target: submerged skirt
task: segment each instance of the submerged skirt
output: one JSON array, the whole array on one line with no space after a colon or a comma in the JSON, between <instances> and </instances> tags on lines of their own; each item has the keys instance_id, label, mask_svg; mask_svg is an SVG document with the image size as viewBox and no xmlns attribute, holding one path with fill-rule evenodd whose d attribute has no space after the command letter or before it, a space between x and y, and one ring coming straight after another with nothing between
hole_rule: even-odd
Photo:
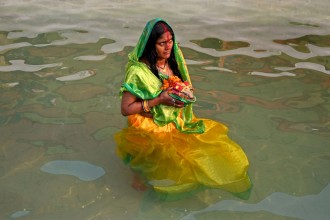
<instances>
[{"instance_id":1,"label":"submerged skirt","mask_svg":"<svg viewBox=\"0 0 330 220\"><path fill-rule=\"evenodd\" d=\"M250 188L251 184L247 172L249 164L248 160L241 147L227 136L228 127L218 122L207 119L203 119L206 128L204 133L200 134L187 134L179 132L173 123L160 127L155 124L152 119L137 114L128 116L128 127L115 134L115 140L117 144L117 153L119 157L135 171L139 172L157 192L166 193L185 193L196 189L200 187L219 188L235 193L245 192Z\"/></svg>"}]
</instances>

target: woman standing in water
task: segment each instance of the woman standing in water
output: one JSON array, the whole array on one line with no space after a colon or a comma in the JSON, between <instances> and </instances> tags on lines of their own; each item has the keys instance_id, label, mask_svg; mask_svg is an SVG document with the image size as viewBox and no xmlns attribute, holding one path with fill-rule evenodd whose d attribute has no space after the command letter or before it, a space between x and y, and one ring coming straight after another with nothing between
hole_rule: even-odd
<instances>
[{"instance_id":1,"label":"woman standing in water","mask_svg":"<svg viewBox=\"0 0 330 220\"><path fill-rule=\"evenodd\" d=\"M251 185L247 172L249 164L248 160L241 147L230 139L227 135L228 129L224 124L208 119L197 118L192 112L192 103L178 100L170 95L172 88L164 90L162 86L163 81L176 77L191 84L189 74L181 51L177 44L173 30L165 20L158 18L148 22L134 50L129 54L125 80L120 90L121 100L121 111L124 116L128 116L128 127L117 133L115 137L119 157L137 173L145 179L145 184L150 186L157 192L172 195L179 195L204 187L223 189L235 193L244 192L250 189Z\"/></svg>"}]
</instances>

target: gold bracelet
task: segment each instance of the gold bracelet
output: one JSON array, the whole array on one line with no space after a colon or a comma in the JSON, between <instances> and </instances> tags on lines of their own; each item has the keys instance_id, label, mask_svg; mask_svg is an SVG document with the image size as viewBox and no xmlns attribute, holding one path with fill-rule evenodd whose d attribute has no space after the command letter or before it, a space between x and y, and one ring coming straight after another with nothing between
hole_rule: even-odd
<instances>
[{"instance_id":1,"label":"gold bracelet","mask_svg":"<svg viewBox=\"0 0 330 220\"><path fill-rule=\"evenodd\" d=\"M144 108L146 112L150 112L149 103L148 105L148 100L144 100L143 102Z\"/></svg>"},{"instance_id":2,"label":"gold bracelet","mask_svg":"<svg viewBox=\"0 0 330 220\"><path fill-rule=\"evenodd\" d=\"M150 108L148 104L148 101L147 100L143 100L142 102L141 100L141 104L143 111L147 113L148 112L150 112Z\"/></svg>"},{"instance_id":3,"label":"gold bracelet","mask_svg":"<svg viewBox=\"0 0 330 220\"><path fill-rule=\"evenodd\" d=\"M144 112L150 112L150 108L148 104L148 101L147 100L143 100L141 103L142 107Z\"/></svg>"},{"instance_id":4,"label":"gold bracelet","mask_svg":"<svg viewBox=\"0 0 330 220\"><path fill-rule=\"evenodd\" d=\"M145 102L143 101L141 101L141 105L144 112L146 112L146 110L143 103Z\"/></svg>"},{"instance_id":5,"label":"gold bracelet","mask_svg":"<svg viewBox=\"0 0 330 220\"><path fill-rule=\"evenodd\" d=\"M146 112L150 112L150 110L148 104L146 100L143 101L144 108Z\"/></svg>"}]
</instances>

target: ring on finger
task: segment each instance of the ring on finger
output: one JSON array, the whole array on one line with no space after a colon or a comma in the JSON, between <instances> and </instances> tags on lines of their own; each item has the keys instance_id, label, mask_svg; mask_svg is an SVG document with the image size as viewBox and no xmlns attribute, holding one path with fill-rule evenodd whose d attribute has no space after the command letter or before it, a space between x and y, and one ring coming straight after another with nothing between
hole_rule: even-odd
<instances>
[{"instance_id":1,"label":"ring on finger","mask_svg":"<svg viewBox=\"0 0 330 220\"><path fill-rule=\"evenodd\" d=\"M174 99L172 99L172 102L175 103L177 101Z\"/></svg>"}]
</instances>

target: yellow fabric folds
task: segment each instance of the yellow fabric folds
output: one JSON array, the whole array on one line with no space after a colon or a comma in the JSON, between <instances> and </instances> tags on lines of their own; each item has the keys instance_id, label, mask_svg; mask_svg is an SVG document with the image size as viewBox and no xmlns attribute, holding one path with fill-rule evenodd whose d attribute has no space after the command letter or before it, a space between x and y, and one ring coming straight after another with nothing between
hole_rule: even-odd
<instances>
[{"instance_id":1,"label":"yellow fabric folds","mask_svg":"<svg viewBox=\"0 0 330 220\"><path fill-rule=\"evenodd\" d=\"M227 136L227 127L220 123L207 119L203 119L206 126L206 131L202 134L186 134L177 130L175 125L171 123L161 127L154 123L152 119L137 114L128 117L129 126L115 135L115 139L118 145L117 152L120 157L134 170L145 176L156 191L164 193L184 193L195 189L200 186L223 189L234 193L243 192L249 189L251 185L247 173L248 166L249 164L247 158L241 148Z\"/></svg>"}]
</instances>

